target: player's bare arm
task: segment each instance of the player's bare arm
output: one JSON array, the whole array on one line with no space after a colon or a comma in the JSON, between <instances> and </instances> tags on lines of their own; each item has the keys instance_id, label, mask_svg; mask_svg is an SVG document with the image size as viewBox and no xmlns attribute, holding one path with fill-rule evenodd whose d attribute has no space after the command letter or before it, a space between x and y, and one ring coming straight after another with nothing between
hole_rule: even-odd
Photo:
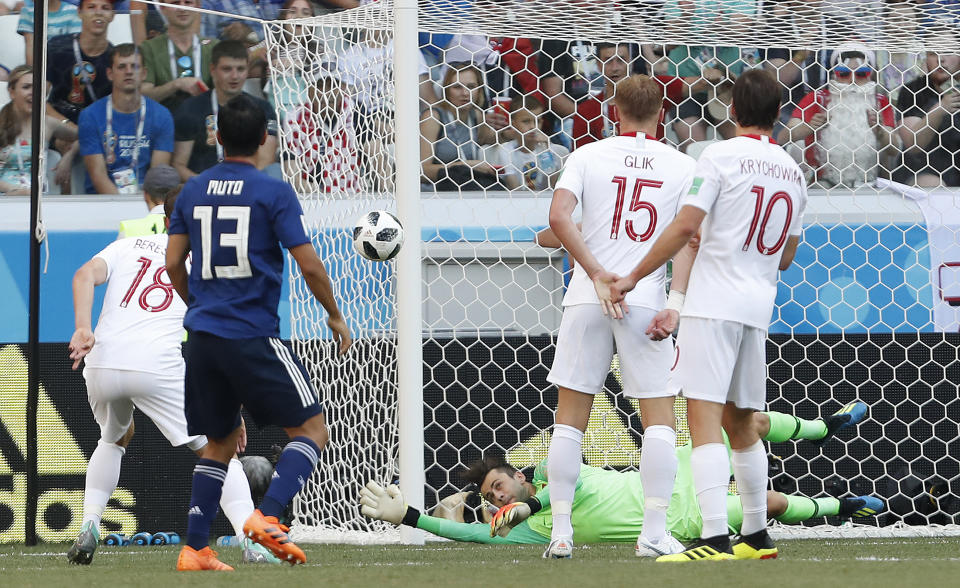
<instances>
[{"instance_id":1,"label":"player's bare arm","mask_svg":"<svg viewBox=\"0 0 960 588\"><path fill-rule=\"evenodd\" d=\"M331 329L339 347L339 354L343 355L349 348L352 342L351 335L335 300L331 283L325 267L311 243L304 243L289 250L300 268L310 290L328 313L327 325Z\"/></svg>"},{"instance_id":2,"label":"player's bare arm","mask_svg":"<svg viewBox=\"0 0 960 588\"><path fill-rule=\"evenodd\" d=\"M92 329L92 309L95 286L105 283L107 279L107 265L102 259L93 258L78 269L74 276L72 284L75 316L75 331L72 336L69 345L70 357L73 361L72 370L78 369L82 360L92 349L95 343L95 339Z\"/></svg>"},{"instance_id":3,"label":"player's bare arm","mask_svg":"<svg viewBox=\"0 0 960 588\"><path fill-rule=\"evenodd\" d=\"M571 190L561 189L555 190L549 213L549 223L554 235L577 263L581 265L594 283L601 306L605 315L622 318L627 306L619 300L612 301L610 286L619 277L604 269L587 246L577 225L573 220L572 215L577 205L577 198Z\"/></svg>"},{"instance_id":4,"label":"player's bare arm","mask_svg":"<svg viewBox=\"0 0 960 588\"><path fill-rule=\"evenodd\" d=\"M696 257L698 241L694 236L673 258L673 274L670 286L670 293L665 308L655 315L645 333L653 340L659 341L668 337L675 332L679 324L679 312L682 307L691 269Z\"/></svg>"},{"instance_id":5,"label":"player's bare arm","mask_svg":"<svg viewBox=\"0 0 960 588\"><path fill-rule=\"evenodd\" d=\"M618 301L622 300L627 292L631 291L639 281L674 257L698 232L706 212L694 206L684 205L673 221L664 231L654 244L649 252L631 272L628 276L617 280L611 287L613 300Z\"/></svg>"},{"instance_id":6,"label":"player's bare arm","mask_svg":"<svg viewBox=\"0 0 960 588\"><path fill-rule=\"evenodd\" d=\"M168 276L175 289L184 302L188 302L189 298L188 283L188 274L186 266L186 260L190 249L189 236L185 234L173 234L169 236L166 254L166 267Z\"/></svg>"},{"instance_id":7,"label":"player's bare arm","mask_svg":"<svg viewBox=\"0 0 960 588\"><path fill-rule=\"evenodd\" d=\"M800 240L800 236L790 236L784 249L779 265L779 270L783 271L789 268L793 261Z\"/></svg>"}]
</instances>

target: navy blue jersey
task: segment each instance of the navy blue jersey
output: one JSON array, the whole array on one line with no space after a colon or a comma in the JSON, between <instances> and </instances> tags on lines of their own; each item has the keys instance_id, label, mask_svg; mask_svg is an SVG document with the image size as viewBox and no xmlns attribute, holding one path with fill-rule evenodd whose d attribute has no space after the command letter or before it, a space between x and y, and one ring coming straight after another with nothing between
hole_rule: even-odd
<instances>
[{"instance_id":1,"label":"navy blue jersey","mask_svg":"<svg viewBox=\"0 0 960 588\"><path fill-rule=\"evenodd\" d=\"M190 331L200 331L227 338L279 337L279 317L277 311L281 289L284 259L281 246L288 249L309 242L303 223L302 209L293 190L287 183L275 179L245 163L225 161L190 179L183 187L171 218L168 234L188 234L192 253L192 262L189 280L189 302L183 325Z\"/></svg>"}]
</instances>

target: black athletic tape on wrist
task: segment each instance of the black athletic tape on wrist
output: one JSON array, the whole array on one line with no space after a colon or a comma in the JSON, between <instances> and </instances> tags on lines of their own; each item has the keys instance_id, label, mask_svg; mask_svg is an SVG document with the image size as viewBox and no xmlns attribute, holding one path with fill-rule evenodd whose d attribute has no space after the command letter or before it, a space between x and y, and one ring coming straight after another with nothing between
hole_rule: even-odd
<instances>
[{"instance_id":1,"label":"black athletic tape on wrist","mask_svg":"<svg viewBox=\"0 0 960 588\"><path fill-rule=\"evenodd\" d=\"M539 500L534 496L533 496L524 501L530 508L531 514L535 514L542 509L542 505Z\"/></svg>"},{"instance_id":2,"label":"black athletic tape on wrist","mask_svg":"<svg viewBox=\"0 0 960 588\"><path fill-rule=\"evenodd\" d=\"M415 528L421 515L420 511L412 506L408 506L406 512L403 517L401 523L402 525L406 525Z\"/></svg>"}]
</instances>

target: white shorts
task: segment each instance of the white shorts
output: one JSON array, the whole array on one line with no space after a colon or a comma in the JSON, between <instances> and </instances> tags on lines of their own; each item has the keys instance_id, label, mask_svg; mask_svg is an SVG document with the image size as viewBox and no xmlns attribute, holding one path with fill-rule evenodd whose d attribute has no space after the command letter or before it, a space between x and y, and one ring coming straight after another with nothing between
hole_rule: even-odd
<instances>
[{"instance_id":1,"label":"white shorts","mask_svg":"<svg viewBox=\"0 0 960 588\"><path fill-rule=\"evenodd\" d=\"M122 438L132 423L134 407L139 409L152 421L173 446L187 445L191 449L196 450L206 445L206 436L188 436L184 407L184 377L182 372L172 375L162 375L130 370L86 367L83 373L86 383L89 403L95 418L101 429L101 440L113 444Z\"/></svg>"},{"instance_id":2,"label":"white shorts","mask_svg":"<svg viewBox=\"0 0 960 588\"><path fill-rule=\"evenodd\" d=\"M671 386L674 390L679 389L684 397L724 404L732 401L738 408L763 410L766 404L766 379L767 375L765 351L766 331L731 321L693 317L682 317L677 340L675 366L671 373Z\"/></svg>"},{"instance_id":3,"label":"white shorts","mask_svg":"<svg viewBox=\"0 0 960 588\"><path fill-rule=\"evenodd\" d=\"M565 307L557 340L554 361L546 380L558 386L587 394L596 394L602 391L615 351L619 354L622 387L625 395L634 398L654 398L676 395L669 390L669 372L673 359L673 346L671 340L653 341L644 333L656 311L636 306L621 320L604 316L599 304L579 304Z\"/></svg>"}]
</instances>

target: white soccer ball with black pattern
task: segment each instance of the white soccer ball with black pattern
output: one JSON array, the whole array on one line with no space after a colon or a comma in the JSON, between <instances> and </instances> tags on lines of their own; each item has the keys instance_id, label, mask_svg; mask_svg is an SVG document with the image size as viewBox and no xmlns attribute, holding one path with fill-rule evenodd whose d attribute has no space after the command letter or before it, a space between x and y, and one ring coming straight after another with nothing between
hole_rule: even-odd
<instances>
[{"instance_id":1,"label":"white soccer ball with black pattern","mask_svg":"<svg viewBox=\"0 0 960 588\"><path fill-rule=\"evenodd\" d=\"M404 232L399 220L392 214L383 210L370 212L364 215L356 222L353 232L354 245L357 252L364 257L372 261L384 261L394 258L398 253L402 245L404 237Z\"/></svg>"}]
</instances>

